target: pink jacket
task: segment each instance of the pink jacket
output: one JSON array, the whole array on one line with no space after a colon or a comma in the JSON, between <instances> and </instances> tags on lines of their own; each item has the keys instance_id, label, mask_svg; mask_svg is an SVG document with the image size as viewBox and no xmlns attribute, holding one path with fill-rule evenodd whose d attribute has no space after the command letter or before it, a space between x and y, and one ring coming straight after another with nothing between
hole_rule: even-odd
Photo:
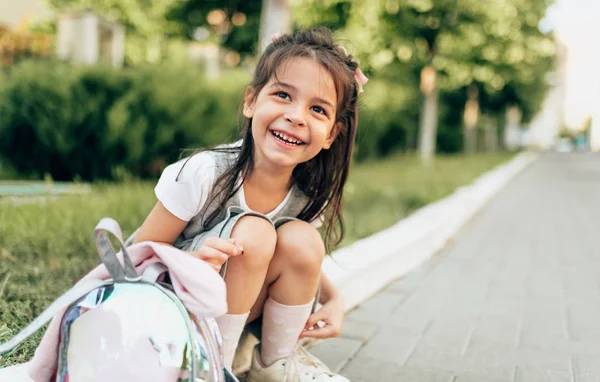
<instances>
[{"instance_id":1,"label":"pink jacket","mask_svg":"<svg viewBox=\"0 0 600 382\"><path fill-rule=\"evenodd\" d=\"M141 274L150 265L157 262L163 263L167 268L176 294L191 313L203 317L217 317L227 312L225 283L219 274L205 262L173 247L152 242L142 242L126 248L129 256L138 273ZM52 320L34 356L29 365L29 375L35 382L47 382L51 380L57 368L60 323L67 307L66 305ZM76 284L73 288L84 288L92 282L99 280L106 280L110 277L104 265L99 265ZM119 253L119 258L122 262L122 257Z\"/></svg>"}]
</instances>

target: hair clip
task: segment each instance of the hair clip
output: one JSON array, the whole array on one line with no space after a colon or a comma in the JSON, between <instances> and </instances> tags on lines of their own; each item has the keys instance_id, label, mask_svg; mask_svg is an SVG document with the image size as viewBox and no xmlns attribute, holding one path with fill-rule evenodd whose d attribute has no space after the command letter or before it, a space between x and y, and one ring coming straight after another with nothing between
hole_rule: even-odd
<instances>
[{"instance_id":1,"label":"hair clip","mask_svg":"<svg viewBox=\"0 0 600 382\"><path fill-rule=\"evenodd\" d=\"M281 39L284 36L281 33L277 32L271 34L270 39L273 42L275 42Z\"/></svg>"},{"instance_id":2,"label":"hair clip","mask_svg":"<svg viewBox=\"0 0 600 382\"><path fill-rule=\"evenodd\" d=\"M364 75L360 69L361 68L357 68L354 73L354 77L357 82L358 86L359 94L363 92L363 85L364 85L368 82L368 78Z\"/></svg>"}]
</instances>

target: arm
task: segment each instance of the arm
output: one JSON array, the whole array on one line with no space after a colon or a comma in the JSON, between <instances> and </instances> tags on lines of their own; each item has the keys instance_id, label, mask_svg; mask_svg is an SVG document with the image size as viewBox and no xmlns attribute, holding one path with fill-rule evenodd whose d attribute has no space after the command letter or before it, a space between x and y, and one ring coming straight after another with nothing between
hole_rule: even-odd
<instances>
[{"instance_id":1,"label":"arm","mask_svg":"<svg viewBox=\"0 0 600 382\"><path fill-rule=\"evenodd\" d=\"M319 301L322 305L320 309L310 316L305 327L305 330L301 333L300 338L310 337L315 338L325 338L340 337L344 315L344 299L340 292L323 272L321 275L321 295Z\"/></svg>"},{"instance_id":2,"label":"arm","mask_svg":"<svg viewBox=\"0 0 600 382\"><path fill-rule=\"evenodd\" d=\"M186 226L188 222L185 221L178 218L166 209L162 203L158 201L140 228L135 237L134 242L135 243L146 241L151 241L168 244L172 245Z\"/></svg>"},{"instance_id":3,"label":"arm","mask_svg":"<svg viewBox=\"0 0 600 382\"><path fill-rule=\"evenodd\" d=\"M329 302L333 299L334 300L340 300L343 307L343 297L340 292L338 288L329 280L325 273L321 272L321 291L319 301L319 303L323 305Z\"/></svg>"},{"instance_id":4,"label":"arm","mask_svg":"<svg viewBox=\"0 0 600 382\"><path fill-rule=\"evenodd\" d=\"M172 245L184 229L189 222L180 219L167 210L162 203L158 201L140 228L134 239L134 244L145 241L151 241L165 244ZM219 271L223 263L231 256L242 254L235 242L226 240L219 238L209 238L198 251L188 251L188 253L211 264L216 271Z\"/></svg>"}]
</instances>

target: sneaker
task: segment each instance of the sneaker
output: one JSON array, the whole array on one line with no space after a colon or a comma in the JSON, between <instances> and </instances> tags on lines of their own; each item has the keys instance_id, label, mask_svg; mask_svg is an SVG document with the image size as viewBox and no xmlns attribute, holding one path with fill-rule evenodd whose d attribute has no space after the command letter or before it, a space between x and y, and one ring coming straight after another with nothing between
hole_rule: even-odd
<instances>
[{"instance_id":1,"label":"sneaker","mask_svg":"<svg viewBox=\"0 0 600 382\"><path fill-rule=\"evenodd\" d=\"M291 355L286 358L277 361L273 364L269 366L264 366L261 360L259 349L260 343L254 350L252 361L252 365L247 377L247 382L341 382L351 382L346 378L341 376L330 371L330 369L301 346L297 345Z\"/></svg>"}]
</instances>

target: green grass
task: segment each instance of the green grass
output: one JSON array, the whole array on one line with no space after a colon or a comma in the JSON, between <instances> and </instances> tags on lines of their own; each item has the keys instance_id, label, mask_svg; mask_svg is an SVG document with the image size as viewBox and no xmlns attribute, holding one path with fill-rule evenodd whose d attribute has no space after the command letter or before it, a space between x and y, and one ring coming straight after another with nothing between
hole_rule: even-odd
<instances>
[{"instance_id":1,"label":"green grass","mask_svg":"<svg viewBox=\"0 0 600 382\"><path fill-rule=\"evenodd\" d=\"M129 182L121 185L97 184L89 193L49 199L42 203L16 204L0 200L0 342L6 341L32 320L60 294L66 290L98 263L91 235L95 225L103 216L111 216L119 222L126 236L139 226L155 202L152 182ZM469 157L439 157L429 170L422 169L415 157L400 156L355 166L346 189L345 206L346 238L341 245L347 245L391 225L420 207L449 194L459 186L467 184L479 175L510 158L511 154L488 154ZM42 334L41 330L36 336L0 360L0 367L29 360Z\"/></svg>"}]
</instances>

